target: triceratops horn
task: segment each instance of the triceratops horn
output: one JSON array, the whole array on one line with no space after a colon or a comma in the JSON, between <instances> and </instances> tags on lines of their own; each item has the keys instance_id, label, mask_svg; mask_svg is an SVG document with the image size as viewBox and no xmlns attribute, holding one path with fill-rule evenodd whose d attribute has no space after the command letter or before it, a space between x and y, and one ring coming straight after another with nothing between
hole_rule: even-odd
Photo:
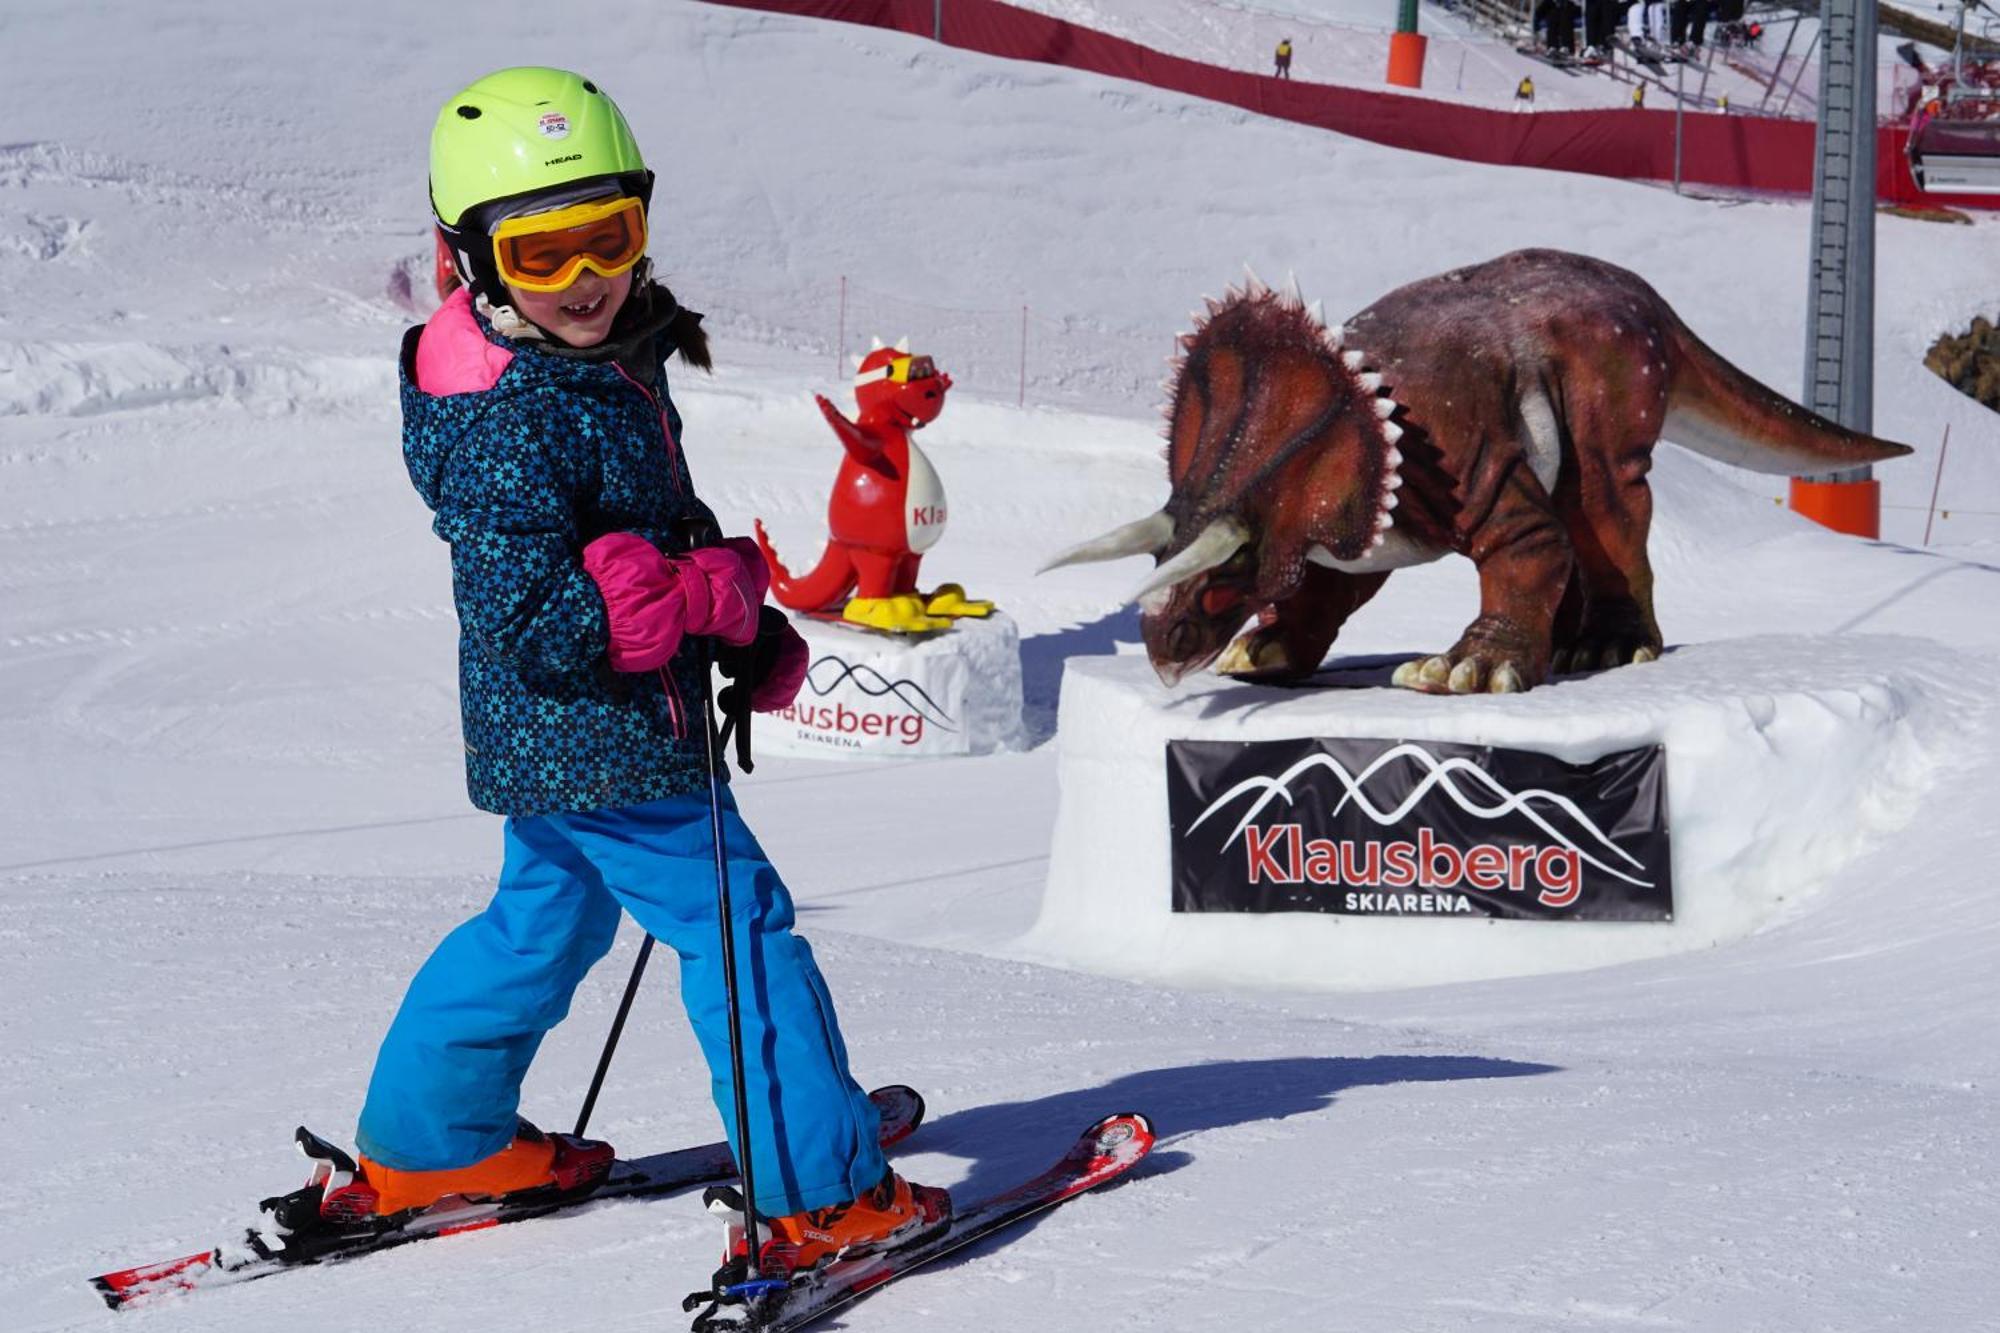
<instances>
[{"instance_id":1,"label":"triceratops horn","mask_svg":"<svg viewBox=\"0 0 2000 1333\"><path fill-rule=\"evenodd\" d=\"M1042 573L1067 565L1111 560L1139 554L1157 554L1172 542L1174 529L1173 519L1162 510L1147 517L1125 525L1101 536L1069 548L1046 562L1036 573Z\"/></svg>"},{"instance_id":2,"label":"triceratops horn","mask_svg":"<svg viewBox=\"0 0 2000 1333\"><path fill-rule=\"evenodd\" d=\"M1157 567L1151 576L1133 595L1132 600L1138 601L1159 590L1179 583L1224 563L1237 553L1251 538L1250 530L1242 521L1233 517L1224 517L1212 521L1182 552Z\"/></svg>"}]
</instances>

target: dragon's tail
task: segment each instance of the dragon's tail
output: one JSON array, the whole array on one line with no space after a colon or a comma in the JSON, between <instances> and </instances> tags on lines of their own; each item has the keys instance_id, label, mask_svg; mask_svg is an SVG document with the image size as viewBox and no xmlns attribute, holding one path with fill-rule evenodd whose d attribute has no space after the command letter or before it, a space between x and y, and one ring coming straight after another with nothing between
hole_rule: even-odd
<instances>
[{"instance_id":1,"label":"dragon's tail","mask_svg":"<svg viewBox=\"0 0 2000 1333\"><path fill-rule=\"evenodd\" d=\"M844 547L835 541L828 543L817 566L808 573L796 577L782 564L760 520L752 522L755 539L772 573L771 594L780 604L793 610L816 611L831 607L843 601L855 586L857 575Z\"/></svg>"},{"instance_id":2,"label":"dragon's tail","mask_svg":"<svg viewBox=\"0 0 2000 1333\"><path fill-rule=\"evenodd\" d=\"M1783 475L1801 475L1859 466L1911 454L1911 447L1847 429L1791 401L1738 369L1676 320L1670 322L1672 378L1663 437L1711 458L1748 470Z\"/></svg>"}]
</instances>

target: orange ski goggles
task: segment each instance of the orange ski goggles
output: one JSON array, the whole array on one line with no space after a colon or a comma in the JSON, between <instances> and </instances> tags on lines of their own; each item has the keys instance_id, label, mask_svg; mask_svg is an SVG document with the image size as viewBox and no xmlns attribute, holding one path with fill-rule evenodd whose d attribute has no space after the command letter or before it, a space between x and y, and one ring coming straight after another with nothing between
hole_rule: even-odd
<instances>
[{"instance_id":1,"label":"orange ski goggles","mask_svg":"<svg viewBox=\"0 0 2000 1333\"><path fill-rule=\"evenodd\" d=\"M906 384L910 382L929 378L937 374L933 358L927 355L897 357L890 362L886 376L892 382Z\"/></svg>"},{"instance_id":2,"label":"orange ski goggles","mask_svg":"<svg viewBox=\"0 0 2000 1333\"><path fill-rule=\"evenodd\" d=\"M608 279L629 271L646 252L647 232L643 200L625 195L615 199L591 201L556 210L507 219L494 226L491 234L497 270L506 284L539 293L559 292L571 285L586 267Z\"/></svg>"}]
</instances>

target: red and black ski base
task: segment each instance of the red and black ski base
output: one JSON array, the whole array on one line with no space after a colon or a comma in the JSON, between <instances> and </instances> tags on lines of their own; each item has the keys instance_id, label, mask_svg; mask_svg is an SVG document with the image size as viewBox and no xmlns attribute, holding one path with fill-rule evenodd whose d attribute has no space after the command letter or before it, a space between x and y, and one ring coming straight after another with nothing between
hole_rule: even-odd
<instances>
[{"instance_id":1,"label":"red and black ski base","mask_svg":"<svg viewBox=\"0 0 2000 1333\"><path fill-rule=\"evenodd\" d=\"M888 1251L840 1260L783 1284L728 1284L719 1274L717 1289L691 1294L683 1304L689 1312L700 1310L692 1325L695 1333L787 1333L805 1327L927 1264L1123 1176L1147 1156L1154 1143L1154 1130L1145 1116L1134 1112L1110 1116L1087 1129L1054 1166L1028 1181L977 1203L954 1206L953 1220L937 1234Z\"/></svg>"},{"instance_id":2,"label":"red and black ski base","mask_svg":"<svg viewBox=\"0 0 2000 1333\"><path fill-rule=\"evenodd\" d=\"M727 1143L716 1143L614 1163L601 1185L579 1192L539 1191L498 1201L461 1202L344 1225L329 1224L287 1230L274 1216L263 1226L247 1229L243 1238L194 1255L100 1275L91 1280L111 1309L124 1309L163 1296L250 1281L295 1268L348 1259L419 1241L545 1216L601 1200L658 1196L733 1179L737 1170ZM922 1096L908 1086L892 1085L869 1094L881 1114L881 1142L886 1149L907 1139L920 1125L926 1112ZM301 1128L301 1144L313 1136Z\"/></svg>"}]
</instances>

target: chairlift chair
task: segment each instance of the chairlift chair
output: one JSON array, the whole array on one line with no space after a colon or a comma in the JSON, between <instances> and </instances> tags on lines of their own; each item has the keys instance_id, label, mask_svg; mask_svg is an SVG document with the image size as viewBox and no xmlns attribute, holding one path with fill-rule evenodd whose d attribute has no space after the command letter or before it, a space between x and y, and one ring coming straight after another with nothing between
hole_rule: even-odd
<instances>
[{"instance_id":1,"label":"chairlift chair","mask_svg":"<svg viewBox=\"0 0 2000 1333\"><path fill-rule=\"evenodd\" d=\"M2000 196L2000 69L1990 62L1976 62L1968 68L1964 56L1964 5L1961 9L1953 65L1947 70L1933 70L1925 65L1912 42L1898 47L1898 55L1918 70L1927 85L1912 111L1907 152L1912 176L1920 192Z\"/></svg>"},{"instance_id":2,"label":"chairlift chair","mask_svg":"<svg viewBox=\"0 0 2000 1333\"><path fill-rule=\"evenodd\" d=\"M1911 170L1916 185L1922 192L1976 195L2000 195L2000 98L1981 99L1981 118L1946 118L1973 102L1941 103L1937 98L1919 109L1907 144Z\"/></svg>"}]
</instances>

